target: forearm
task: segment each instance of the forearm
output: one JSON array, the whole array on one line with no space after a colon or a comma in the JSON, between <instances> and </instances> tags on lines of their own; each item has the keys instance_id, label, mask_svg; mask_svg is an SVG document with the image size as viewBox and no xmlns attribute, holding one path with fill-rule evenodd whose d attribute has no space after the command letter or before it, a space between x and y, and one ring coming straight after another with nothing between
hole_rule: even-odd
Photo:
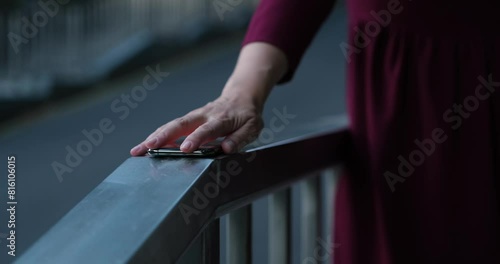
<instances>
[{"instance_id":1,"label":"forearm","mask_svg":"<svg viewBox=\"0 0 500 264\"><path fill-rule=\"evenodd\" d=\"M222 92L222 96L232 98L240 98L244 100L252 100L257 107L262 108L270 92L277 82L280 80L287 70L287 60L285 54L279 49L269 44L260 42L256 42L245 45L241 51L235 68L232 74L228 80Z\"/></svg>"}]
</instances>

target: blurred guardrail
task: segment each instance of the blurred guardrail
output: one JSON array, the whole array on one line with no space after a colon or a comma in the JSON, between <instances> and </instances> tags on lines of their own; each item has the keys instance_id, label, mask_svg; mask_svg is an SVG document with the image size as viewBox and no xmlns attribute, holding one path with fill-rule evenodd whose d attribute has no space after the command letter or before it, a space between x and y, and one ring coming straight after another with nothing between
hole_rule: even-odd
<instances>
[{"instance_id":1,"label":"blurred guardrail","mask_svg":"<svg viewBox=\"0 0 500 264\"><path fill-rule=\"evenodd\" d=\"M54 85L69 87L91 84L105 77L119 66L154 43L181 43L195 40L206 32L215 29L241 27L249 18L256 4L256 0L93 0L86 1L78 0L61 0L17 1L10 0L0 5L0 35L5 41L0 41L0 100L43 99L50 95ZM14 2L22 3L12 8ZM6 3L12 4L5 8Z\"/></svg>"},{"instance_id":2,"label":"blurred guardrail","mask_svg":"<svg viewBox=\"0 0 500 264\"><path fill-rule=\"evenodd\" d=\"M129 158L78 204L18 259L16 263L241 263L329 263L334 249L331 238L332 232L333 200L335 172L332 168L341 164L350 144L345 120L331 123L322 123L308 128L312 133L301 133L295 137L247 150L240 154L223 156L212 159L188 159L184 158L156 159L145 157Z\"/></svg>"}]
</instances>

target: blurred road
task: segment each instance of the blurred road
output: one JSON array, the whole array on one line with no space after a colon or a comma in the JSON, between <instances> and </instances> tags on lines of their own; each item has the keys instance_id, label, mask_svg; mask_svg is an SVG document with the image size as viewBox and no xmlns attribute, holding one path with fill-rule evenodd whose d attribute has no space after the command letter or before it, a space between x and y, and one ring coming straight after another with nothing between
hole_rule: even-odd
<instances>
[{"instance_id":1,"label":"blurred road","mask_svg":"<svg viewBox=\"0 0 500 264\"><path fill-rule=\"evenodd\" d=\"M7 166L7 155L16 155L16 198L18 202L16 214L16 253L20 254L128 157L130 148L139 142L160 125L193 109L204 104L218 95L235 63L242 35L238 34L219 41L213 41L188 54L181 54L160 64L161 71L167 71L171 74L162 80L159 87L146 93L143 101L128 104L122 101L122 95L131 95L136 85L141 85L144 77L149 74L147 70L141 69L129 75L100 84L97 88L81 96L38 109L32 113L13 122L2 124L0 131L0 153L4 161L0 166ZM275 108L281 110L286 107L287 112L296 115L292 125L303 124L324 116L345 112L345 94L344 90L345 60L339 47L340 42L345 39L346 29L345 11L339 8L324 26L306 55L292 83L276 87L269 99L264 117L265 121L269 120ZM7 177L3 172L1 180L0 241L0 263L9 263L14 259L7 255L6 240L1 236L7 231L6 190ZM69 151L79 147L89 153L80 160L73 158L69 165L65 159ZM52 166L57 164L68 166L59 179ZM90 145L81 142L88 141L83 130L95 136L94 144ZM102 132L102 140L94 131L103 125L109 133Z\"/></svg>"}]
</instances>

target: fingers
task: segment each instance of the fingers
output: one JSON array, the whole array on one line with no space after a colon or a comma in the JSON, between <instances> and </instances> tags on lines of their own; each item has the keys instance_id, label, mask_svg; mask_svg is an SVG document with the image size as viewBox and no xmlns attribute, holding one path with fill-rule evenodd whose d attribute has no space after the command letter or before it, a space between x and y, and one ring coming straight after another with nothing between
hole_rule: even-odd
<instances>
[{"instance_id":1,"label":"fingers","mask_svg":"<svg viewBox=\"0 0 500 264\"><path fill-rule=\"evenodd\" d=\"M204 120L204 118L200 116L186 116L174 120L170 122L163 126L150 137L145 143L146 147L151 148L157 148L161 146L174 141L180 137L189 134L194 131L197 127L201 125Z\"/></svg>"},{"instance_id":2,"label":"fingers","mask_svg":"<svg viewBox=\"0 0 500 264\"><path fill-rule=\"evenodd\" d=\"M227 136L222 143L222 147L225 153L232 153L237 151L257 137L259 132L263 128L263 123L259 113L255 111L255 107L244 104L242 105L233 102L229 105L220 103L212 102L201 108L196 109L184 116L176 119L160 127L150 135L145 140L130 151L133 156L143 155L147 152L148 148L159 148L178 139L180 137L186 135L187 137L179 148L186 153L190 153L197 149L203 144L219 137Z\"/></svg>"},{"instance_id":3,"label":"fingers","mask_svg":"<svg viewBox=\"0 0 500 264\"><path fill-rule=\"evenodd\" d=\"M141 143L130 150L130 154L133 156L137 156L144 155L146 152L148 148L142 143Z\"/></svg>"},{"instance_id":4,"label":"fingers","mask_svg":"<svg viewBox=\"0 0 500 264\"><path fill-rule=\"evenodd\" d=\"M205 123L200 126L186 138L180 147L181 151L189 153L199 148L202 144L210 141L218 137L227 135L235 130L231 125L232 122L228 120L213 119Z\"/></svg>"},{"instance_id":5,"label":"fingers","mask_svg":"<svg viewBox=\"0 0 500 264\"><path fill-rule=\"evenodd\" d=\"M204 120L203 116L197 115L188 115L178 118L162 126L146 138L143 142L131 149L130 153L134 156L143 155L145 154L148 148L158 148L166 144L174 141L181 136L189 134L197 128Z\"/></svg>"},{"instance_id":6,"label":"fingers","mask_svg":"<svg viewBox=\"0 0 500 264\"><path fill-rule=\"evenodd\" d=\"M226 137L222 142L221 145L225 153L229 154L237 152L246 145L250 143L257 138L259 133L262 128L262 124L256 124L249 122L242 127Z\"/></svg>"}]
</instances>

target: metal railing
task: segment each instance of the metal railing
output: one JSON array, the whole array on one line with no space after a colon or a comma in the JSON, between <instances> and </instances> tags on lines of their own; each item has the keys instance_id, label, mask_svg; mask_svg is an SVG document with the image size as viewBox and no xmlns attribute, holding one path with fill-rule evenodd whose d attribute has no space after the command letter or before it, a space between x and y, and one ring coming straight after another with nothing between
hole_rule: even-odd
<instances>
[{"instance_id":1,"label":"metal railing","mask_svg":"<svg viewBox=\"0 0 500 264\"><path fill-rule=\"evenodd\" d=\"M184 158L156 159L145 157L129 158L89 194L20 257L15 263L239 263L328 263L333 254L332 235L333 200L335 172L332 168L341 164L350 145L347 122L344 118L313 124L288 139L249 149L240 154L223 156L212 159L190 159Z\"/></svg>"},{"instance_id":2,"label":"metal railing","mask_svg":"<svg viewBox=\"0 0 500 264\"><path fill-rule=\"evenodd\" d=\"M67 87L79 86L91 84L105 77L119 66L155 43L185 42L194 40L206 31L216 28L230 28L236 25L230 18L242 20L243 24L249 19L257 1L230 0L237 6L229 6L232 14L226 14L226 20L222 21L213 0L92 0L88 1L74 0L41 0L29 2L15 9L0 8L0 35L2 40L0 44L0 99L46 98L51 92L51 88L55 85Z\"/></svg>"}]
</instances>

